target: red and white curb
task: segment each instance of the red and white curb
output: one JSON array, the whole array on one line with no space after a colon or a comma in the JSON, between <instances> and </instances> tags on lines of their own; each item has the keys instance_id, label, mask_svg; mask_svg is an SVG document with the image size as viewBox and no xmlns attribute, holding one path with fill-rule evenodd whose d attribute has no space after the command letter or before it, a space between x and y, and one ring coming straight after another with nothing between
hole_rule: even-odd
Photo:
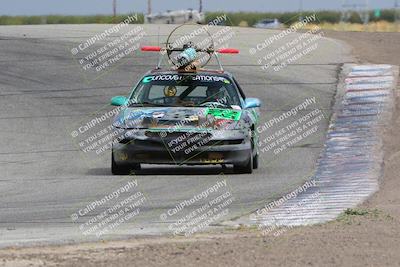
<instances>
[{"instance_id":1,"label":"red and white curb","mask_svg":"<svg viewBox=\"0 0 400 267\"><path fill-rule=\"evenodd\" d=\"M393 93L397 85L398 67L389 65L344 65L342 73L342 82L339 86L333 114L324 148L318 160L315 174L310 181L296 190L271 203L265 203L265 206L247 216L242 217L229 224L256 224L266 226L293 226L317 224L333 220L347 208L351 208L361 203L378 189L378 181L381 176L383 159L381 129L390 119L394 100Z\"/></svg>"}]
</instances>

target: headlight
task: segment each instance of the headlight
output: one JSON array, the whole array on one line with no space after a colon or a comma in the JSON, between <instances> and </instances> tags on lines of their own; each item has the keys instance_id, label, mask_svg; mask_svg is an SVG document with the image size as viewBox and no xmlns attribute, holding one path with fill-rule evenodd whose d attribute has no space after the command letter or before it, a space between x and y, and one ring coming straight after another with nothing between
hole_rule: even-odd
<instances>
[{"instance_id":1,"label":"headlight","mask_svg":"<svg viewBox=\"0 0 400 267\"><path fill-rule=\"evenodd\" d=\"M116 121L111 125L114 127L118 129L147 129L149 125L145 125L144 121L141 119L137 119L135 120L124 120L123 122L117 121Z\"/></svg>"},{"instance_id":2,"label":"headlight","mask_svg":"<svg viewBox=\"0 0 400 267\"><path fill-rule=\"evenodd\" d=\"M126 129L125 123L123 122L121 122L117 120L113 122L112 127L119 129Z\"/></svg>"}]
</instances>

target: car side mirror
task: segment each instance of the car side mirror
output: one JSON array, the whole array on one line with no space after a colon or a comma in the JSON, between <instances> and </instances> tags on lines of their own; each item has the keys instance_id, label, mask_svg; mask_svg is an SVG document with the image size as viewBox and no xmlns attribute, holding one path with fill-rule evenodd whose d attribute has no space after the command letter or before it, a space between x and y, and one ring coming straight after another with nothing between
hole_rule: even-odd
<instances>
[{"instance_id":1,"label":"car side mirror","mask_svg":"<svg viewBox=\"0 0 400 267\"><path fill-rule=\"evenodd\" d=\"M252 108L256 108L261 107L261 101L257 98L246 98L245 100L245 104L244 108L247 109Z\"/></svg>"},{"instance_id":2,"label":"car side mirror","mask_svg":"<svg viewBox=\"0 0 400 267\"><path fill-rule=\"evenodd\" d=\"M111 105L116 106L120 106L124 105L127 101L127 98L124 96L115 96L111 98Z\"/></svg>"}]
</instances>

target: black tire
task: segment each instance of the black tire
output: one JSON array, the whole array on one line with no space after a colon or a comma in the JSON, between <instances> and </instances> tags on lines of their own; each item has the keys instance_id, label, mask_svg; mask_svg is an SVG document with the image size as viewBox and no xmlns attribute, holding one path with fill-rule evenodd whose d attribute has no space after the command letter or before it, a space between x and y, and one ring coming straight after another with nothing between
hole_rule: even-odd
<instances>
[{"instance_id":1,"label":"black tire","mask_svg":"<svg viewBox=\"0 0 400 267\"><path fill-rule=\"evenodd\" d=\"M251 137L252 135L251 142L252 152L254 152L255 148L257 152L256 153L253 157L253 161L252 165L253 169L258 169L259 162L259 158L258 151L256 147L257 145L254 140L254 138L255 134L253 128L255 127L252 127L252 128Z\"/></svg>"},{"instance_id":2,"label":"black tire","mask_svg":"<svg viewBox=\"0 0 400 267\"><path fill-rule=\"evenodd\" d=\"M112 153L111 162L111 171L113 175L123 175L127 173L128 171L126 167L125 166L121 166L116 163L114 159L114 153Z\"/></svg>"},{"instance_id":3,"label":"black tire","mask_svg":"<svg viewBox=\"0 0 400 267\"><path fill-rule=\"evenodd\" d=\"M132 164L128 166L129 174L134 174L134 172L141 170L141 164L139 163L134 163L136 164Z\"/></svg>"},{"instance_id":4,"label":"black tire","mask_svg":"<svg viewBox=\"0 0 400 267\"><path fill-rule=\"evenodd\" d=\"M120 165L115 162L114 158L114 154L112 152L111 165L111 171L113 175L127 175L132 173L133 172L141 169L140 163L133 164L129 165Z\"/></svg>"},{"instance_id":5,"label":"black tire","mask_svg":"<svg viewBox=\"0 0 400 267\"><path fill-rule=\"evenodd\" d=\"M251 174L253 170L253 157L251 152L248 161L243 165L239 164L235 164L234 167L234 173L243 174Z\"/></svg>"},{"instance_id":6,"label":"black tire","mask_svg":"<svg viewBox=\"0 0 400 267\"><path fill-rule=\"evenodd\" d=\"M259 157L258 152L253 158L253 169L258 169L259 163Z\"/></svg>"}]
</instances>

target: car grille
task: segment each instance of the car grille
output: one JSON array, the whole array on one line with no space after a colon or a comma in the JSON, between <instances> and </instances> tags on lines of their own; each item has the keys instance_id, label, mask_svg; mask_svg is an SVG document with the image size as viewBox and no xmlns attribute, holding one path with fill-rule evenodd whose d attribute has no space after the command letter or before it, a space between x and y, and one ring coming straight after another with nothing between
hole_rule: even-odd
<instances>
[{"instance_id":1,"label":"car grille","mask_svg":"<svg viewBox=\"0 0 400 267\"><path fill-rule=\"evenodd\" d=\"M161 132L151 132L149 131L144 134L148 137L152 139L150 140L156 141L169 142L175 140L182 142L190 140L190 139L195 140L199 140L207 138L210 138L212 135L209 133L203 132L205 133L191 132L176 132L168 133L167 131Z\"/></svg>"},{"instance_id":2,"label":"car grille","mask_svg":"<svg viewBox=\"0 0 400 267\"><path fill-rule=\"evenodd\" d=\"M210 140L207 144L208 146L223 145L234 145L243 143L244 139L238 139L234 140Z\"/></svg>"}]
</instances>

